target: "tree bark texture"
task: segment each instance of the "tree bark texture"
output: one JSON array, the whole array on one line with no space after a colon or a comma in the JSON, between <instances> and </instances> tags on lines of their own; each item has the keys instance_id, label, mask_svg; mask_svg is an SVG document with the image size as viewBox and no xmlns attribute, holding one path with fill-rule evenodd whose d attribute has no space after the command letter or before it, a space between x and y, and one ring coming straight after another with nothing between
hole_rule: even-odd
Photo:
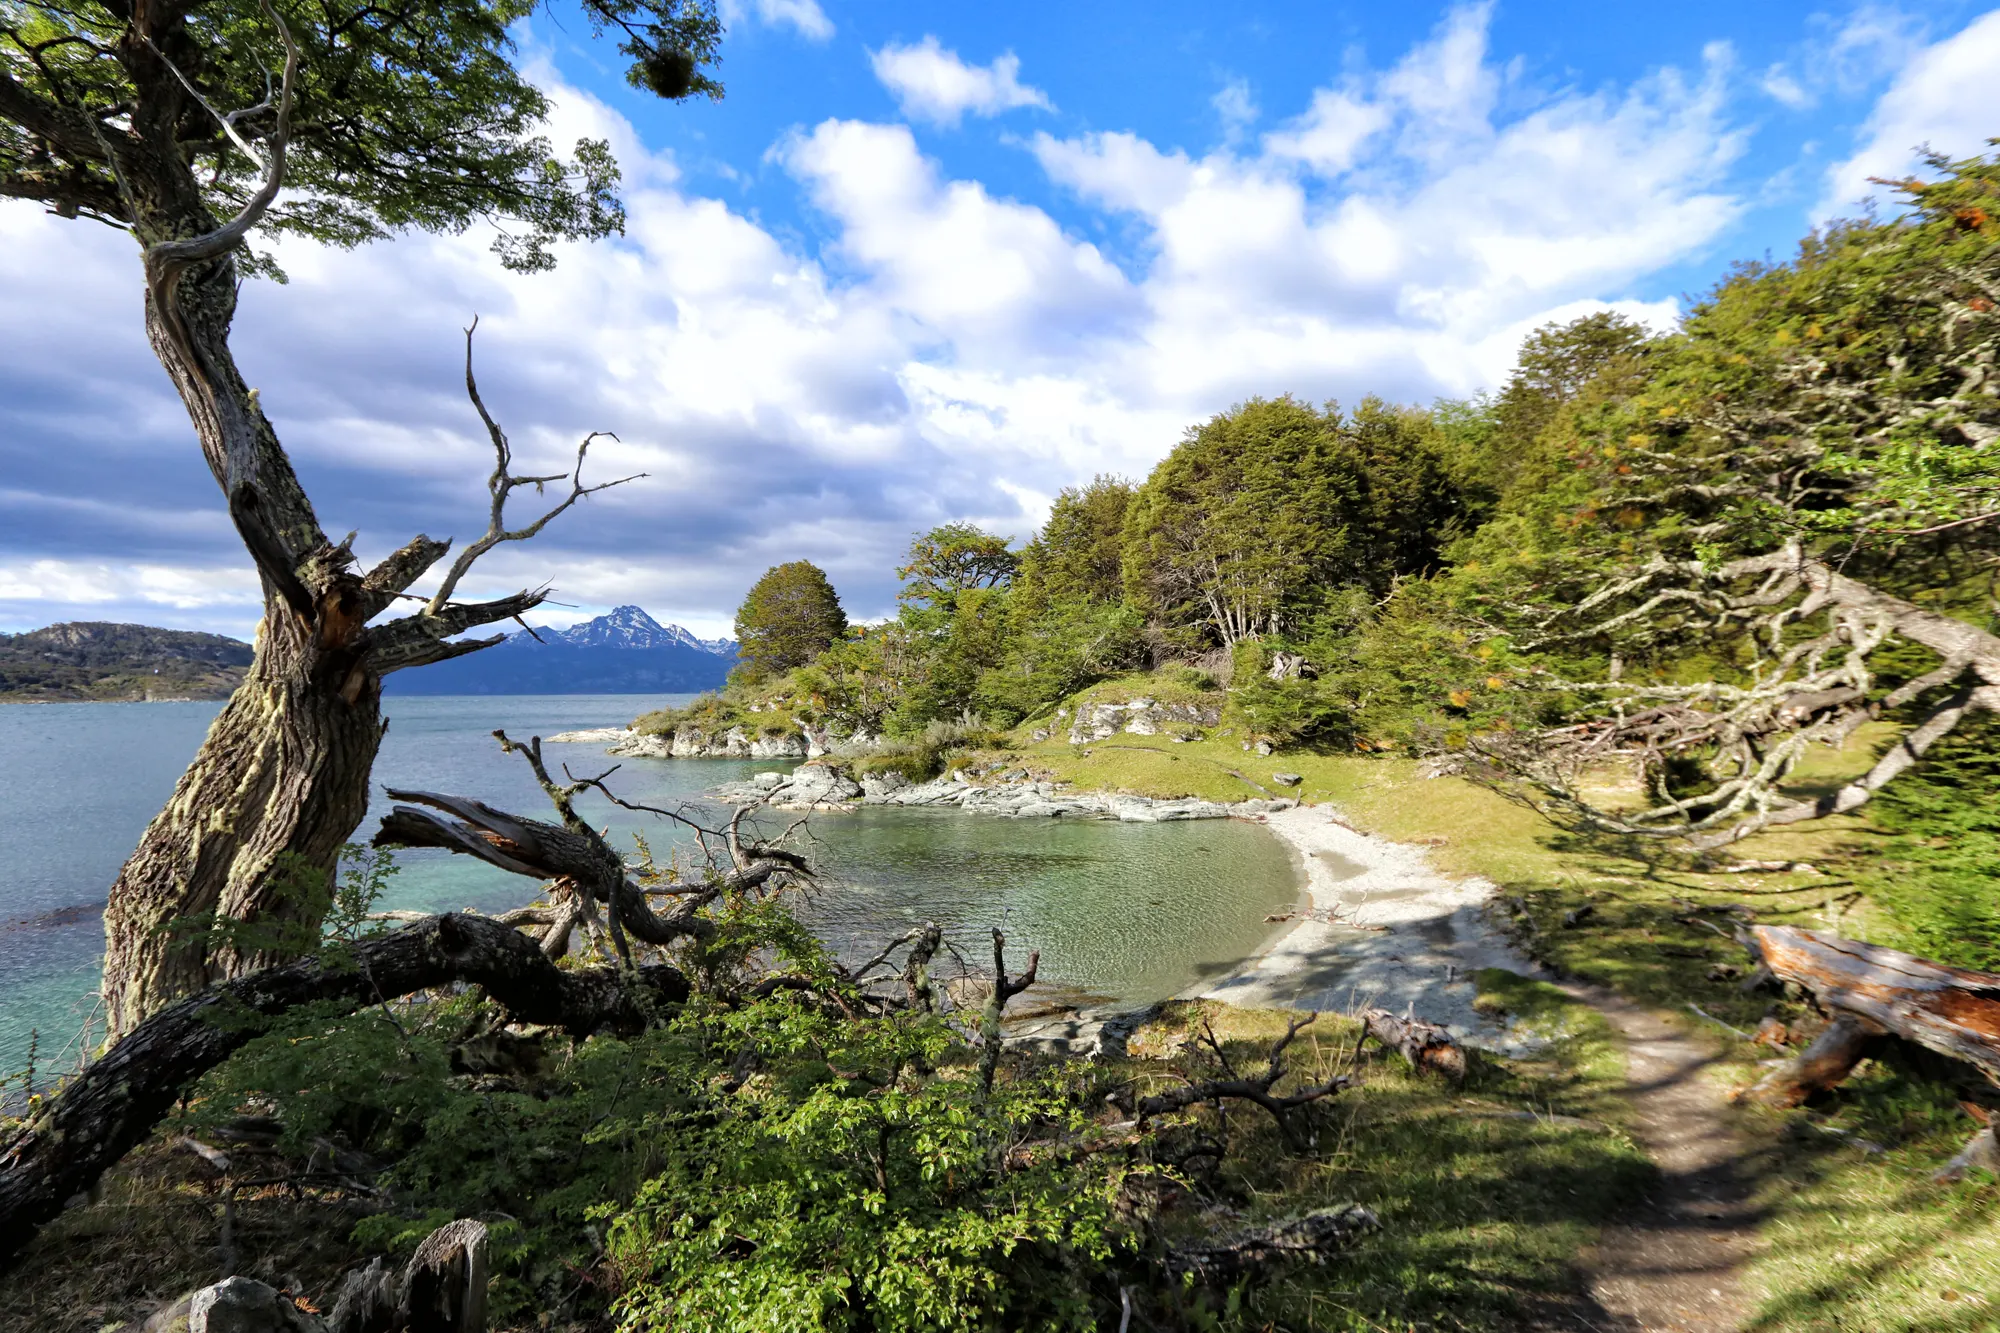
<instances>
[{"instance_id":1,"label":"tree bark texture","mask_svg":"<svg viewBox=\"0 0 2000 1333\"><path fill-rule=\"evenodd\" d=\"M303 959L227 982L173 1004L144 1021L40 1108L0 1154L0 1266L8 1262L45 1222L146 1136L189 1086L264 1030L253 1018L273 1018L308 1003L330 1003L351 1010L451 983L479 984L519 1021L558 1026L578 1036L606 1028L629 1032L644 1028L656 1003L678 1003L690 993L685 978L672 967L653 963L630 974L615 968L559 968L518 930L488 918L449 913L427 919L329 957Z\"/></svg>"},{"instance_id":2,"label":"tree bark texture","mask_svg":"<svg viewBox=\"0 0 2000 1333\"><path fill-rule=\"evenodd\" d=\"M2000 1083L2000 975L1957 968L1890 949L1819 932L1789 927L1755 926L1744 941L1775 978L1802 986L1835 1021L1804 1054L1763 1081L1749 1096L1787 1106L1843 1079L1865 1053L1866 1038L1887 1033L1969 1064L1994 1083Z\"/></svg>"},{"instance_id":3,"label":"tree bark texture","mask_svg":"<svg viewBox=\"0 0 2000 1333\"><path fill-rule=\"evenodd\" d=\"M1462 1082L1467 1073L1465 1052L1443 1026L1408 1017L1399 1017L1387 1010L1371 1009L1362 1014L1365 1035L1400 1053L1414 1071L1441 1073L1454 1082Z\"/></svg>"},{"instance_id":4,"label":"tree bark texture","mask_svg":"<svg viewBox=\"0 0 2000 1333\"><path fill-rule=\"evenodd\" d=\"M1785 1062L1741 1095L1741 1099L1775 1107L1794 1107L1841 1083L1880 1042L1884 1030L1877 1024L1849 1015L1838 1015L1799 1056Z\"/></svg>"}]
</instances>

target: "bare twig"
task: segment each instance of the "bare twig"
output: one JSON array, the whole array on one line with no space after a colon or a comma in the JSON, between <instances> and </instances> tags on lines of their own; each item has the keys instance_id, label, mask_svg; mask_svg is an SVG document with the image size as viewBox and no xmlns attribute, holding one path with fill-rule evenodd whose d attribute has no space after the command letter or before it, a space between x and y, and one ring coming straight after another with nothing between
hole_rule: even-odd
<instances>
[{"instance_id":1,"label":"bare twig","mask_svg":"<svg viewBox=\"0 0 2000 1333\"><path fill-rule=\"evenodd\" d=\"M466 330L466 389L495 449L496 465L489 479L489 524L485 533L459 553L427 607L428 614L440 613L476 560L499 543L529 539L581 498L646 476L641 473L590 486L582 484L581 472L589 447L598 437L618 439L611 431L592 431L579 445L574 468L566 473L539 475L513 475L511 446L505 433L487 409L479 393L473 368L472 343L478 317ZM504 510L509 496L519 487L533 485L539 495L546 483L566 480L571 484L568 496L524 528L507 529Z\"/></svg>"}]
</instances>

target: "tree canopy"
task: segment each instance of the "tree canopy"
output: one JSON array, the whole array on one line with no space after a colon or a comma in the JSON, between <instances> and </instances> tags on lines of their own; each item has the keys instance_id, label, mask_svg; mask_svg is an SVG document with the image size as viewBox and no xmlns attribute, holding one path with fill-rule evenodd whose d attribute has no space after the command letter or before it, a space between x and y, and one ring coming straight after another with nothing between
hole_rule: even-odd
<instances>
[{"instance_id":1,"label":"tree canopy","mask_svg":"<svg viewBox=\"0 0 2000 1333\"><path fill-rule=\"evenodd\" d=\"M808 664L845 635L848 623L837 594L823 571L808 561L794 561L772 567L752 586L736 615L735 630L744 667L753 675L774 675Z\"/></svg>"},{"instance_id":2,"label":"tree canopy","mask_svg":"<svg viewBox=\"0 0 2000 1333\"><path fill-rule=\"evenodd\" d=\"M1421 571L1434 559L1441 526L1458 505L1444 461L1422 418L1368 398L1350 420L1331 404L1322 411L1289 397L1251 400L1191 430L1133 497L1127 523L1123 565L1128 596L1166 627L1202 627L1224 645L1298 626L1324 592L1351 584L1385 588L1397 575Z\"/></svg>"},{"instance_id":3,"label":"tree canopy","mask_svg":"<svg viewBox=\"0 0 2000 1333\"><path fill-rule=\"evenodd\" d=\"M88 216L135 231L142 243L191 236L204 220L236 214L257 193L284 99L277 79L290 45L298 52L284 153L285 192L261 218L261 228L349 246L407 228L455 233L480 220L504 224L496 249L511 268L546 268L556 239L600 237L622 228L615 163L603 141L582 140L562 157L541 132L548 98L521 74L509 28L537 8L524 0L446 0L402 10L357 2L329 7L289 0L185 0L133 9L116 3L9 0L0 7L0 195L37 200L64 217ZM721 93L711 75L722 30L711 0L585 0L580 8L593 29L618 35L632 81L668 98Z\"/></svg>"}]
</instances>

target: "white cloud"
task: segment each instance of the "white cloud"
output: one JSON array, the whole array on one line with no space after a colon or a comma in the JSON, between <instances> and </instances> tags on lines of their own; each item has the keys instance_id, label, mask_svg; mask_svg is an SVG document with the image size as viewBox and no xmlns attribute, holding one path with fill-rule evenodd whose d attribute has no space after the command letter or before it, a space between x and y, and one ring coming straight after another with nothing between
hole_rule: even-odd
<instances>
[{"instance_id":1,"label":"white cloud","mask_svg":"<svg viewBox=\"0 0 2000 1333\"><path fill-rule=\"evenodd\" d=\"M1861 131L1859 147L1851 156L1829 169L1818 215L1823 218L1852 214L1859 200L1882 197L1881 188L1871 184L1871 178L1896 178L1910 174L1918 165L1917 149L1921 144L1954 157L1986 151L1985 140L2000 131L2000 21L2000 10L1981 16L1955 35L1916 50L1901 67Z\"/></svg>"},{"instance_id":2,"label":"white cloud","mask_svg":"<svg viewBox=\"0 0 2000 1333\"><path fill-rule=\"evenodd\" d=\"M1264 149L1272 157L1294 159L1329 179L1351 168L1368 141L1388 125L1391 115L1390 108L1344 89L1316 90L1309 111L1292 121L1286 130L1265 136Z\"/></svg>"},{"instance_id":3,"label":"white cloud","mask_svg":"<svg viewBox=\"0 0 2000 1333\"><path fill-rule=\"evenodd\" d=\"M1012 52L1004 53L985 66L968 65L953 51L942 48L935 36L926 35L917 45L889 45L870 54L875 74L896 99L904 116L946 126L956 125L965 113L988 117L1013 109L1031 106L1053 111L1053 104L1042 90L1019 83L1020 60Z\"/></svg>"},{"instance_id":4,"label":"white cloud","mask_svg":"<svg viewBox=\"0 0 2000 1333\"><path fill-rule=\"evenodd\" d=\"M825 42L834 34L835 28L816 0L722 0L720 14L726 27L736 27L752 21L775 27L788 26L810 41Z\"/></svg>"},{"instance_id":5,"label":"white cloud","mask_svg":"<svg viewBox=\"0 0 2000 1333\"><path fill-rule=\"evenodd\" d=\"M1211 99L1211 104L1222 124L1225 142L1233 144L1241 140L1246 131L1258 118L1261 113L1246 79L1238 77L1230 79Z\"/></svg>"},{"instance_id":6,"label":"white cloud","mask_svg":"<svg viewBox=\"0 0 2000 1333\"><path fill-rule=\"evenodd\" d=\"M235 344L332 533L358 527L366 560L423 531L465 539L482 527L486 445L458 384L459 328L478 311L480 384L528 469L556 471L587 429L617 430L592 456L592 476L645 470L649 480L593 497L530 543L497 548L465 591L487 596L551 578L574 616L627 601L712 632L767 565L805 557L826 567L858 619L892 609L891 568L914 530L961 518L1025 538L1054 492L1103 471L1142 476L1190 424L1252 393L1419 401L1496 384L1527 329L1609 304L1660 324L1673 306L1632 301L1632 288L1711 244L1740 206L1717 182L1740 146L1723 110L1720 65L1689 76L1665 69L1626 87L1505 100L1479 8L1459 11L1397 64L1320 89L1276 133L1194 156L1125 131L1031 141L1041 167L1130 242L1123 267L1041 208L946 174L905 127L833 119L786 137L772 155L830 226L825 250L809 254L721 200L703 197L608 108L552 80L561 137L610 135L631 183L624 238L564 249L556 272L523 278L498 272L480 236L409 238L351 253L283 245L292 285L246 287ZM179 410L143 343L130 241L0 205L0 329L38 329L0 355L1 622L40 624L100 590L122 619L207 615L226 628L254 612L254 584Z\"/></svg>"},{"instance_id":7,"label":"white cloud","mask_svg":"<svg viewBox=\"0 0 2000 1333\"><path fill-rule=\"evenodd\" d=\"M1759 87L1774 100L1793 110L1807 109L1816 103L1817 99L1788 69L1783 62L1771 65L1759 79Z\"/></svg>"}]
</instances>

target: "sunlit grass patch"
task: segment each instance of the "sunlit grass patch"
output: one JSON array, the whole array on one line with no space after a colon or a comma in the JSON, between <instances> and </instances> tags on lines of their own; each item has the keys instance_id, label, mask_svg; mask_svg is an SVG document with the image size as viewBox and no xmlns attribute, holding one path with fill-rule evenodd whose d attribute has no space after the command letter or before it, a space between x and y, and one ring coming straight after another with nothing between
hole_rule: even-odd
<instances>
[{"instance_id":1,"label":"sunlit grass patch","mask_svg":"<svg viewBox=\"0 0 2000 1333\"><path fill-rule=\"evenodd\" d=\"M1482 986L1547 1025L1556 1042L1545 1058L1514 1063L1477 1057L1465 1086L1411 1072L1393 1052L1357 1053L1359 1024L1326 1014L1293 1044L1302 1081L1348 1072L1358 1080L1315 1114L1315 1151L1294 1154L1263 1113L1247 1108L1230 1111L1236 1147L1224 1179L1245 1218L1256 1220L1354 1201L1374 1211L1383 1225L1348 1253L1323 1267L1297 1270L1248 1299L1243 1327L1342 1330L1391 1328L1502 1329L1575 1299L1581 1288L1572 1260L1601 1225L1642 1192L1653 1171L1618 1125L1623 1060L1602 1018L1549 986L1501 973L1481 978ZM1211 1025L1226 1050L1252 1064L1283 1029L1285 1014L1205 1004L1174 1005L1138 1036L1139 1049L1161 1049Z\"/></svg>"},{"instance_id":2,"label":"sunlit grass patch","mask_svg":"<svg viewBox=\"0 0 2000 1333\"><path fill-rule=\"evenodd\" d=\"M1955 1184L1936 1183L1931 1177L1977 1127L1927 1062L1894 1054L1868 1064L1820 1106L1775 1121L1761 1201L1771 1212L1751 1275L1766 1297L1752 1328L1759 1333L1970 1333L2000 1328L2000 1181L1982 1173Z\"/></svg>"}]
</instances>

